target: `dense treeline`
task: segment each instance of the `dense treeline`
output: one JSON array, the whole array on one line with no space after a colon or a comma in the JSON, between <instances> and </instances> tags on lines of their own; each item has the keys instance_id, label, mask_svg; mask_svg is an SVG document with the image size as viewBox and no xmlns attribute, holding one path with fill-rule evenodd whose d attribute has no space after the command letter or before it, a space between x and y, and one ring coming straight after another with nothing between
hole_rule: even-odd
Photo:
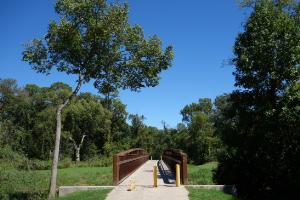
<instances>
[{"instance_id":1,"label":"dense treeline","mask_svg":"<svg viewBox=\"0 0 300 200\"><path fill-rule=\"evenodd\" d=\"M220 120L217 124L217 129L224 144L225 151L219 157L219 166L215 177L220 183L235 184L239 195L245 199L265 199L292 199L299 198L300 178L300 88L300 40L299 1L284 1L258 0L249 2L253 10L244 26L244 31L237 36L234 48L234 57L232 61L235 66L235 84L237 88L230 96L228 100L229 104L223 108Z\"/></svg>"},{"instance_id":2,"label":"dense treeline","mask_svg":"<svg viewBox=\"0 0 300 200\"><path fill-rule=\"evenodd\" d=\"M198 103L193 103L184 107L181 112L182 116L182 123L178 124L177 128L169 128L165 122L162 130L144 124L145 117L134 114L128 114L125 106L118 98L110 99L88 93L80 93L66 109L63 115L63 130L61 146L60 159L71 158L78 161L94 158L108 157L117 152L131 148L140 147L145 149L155 158L159 158L163 151L168 148L177 148L182 149L188 153L191 162L199 164L216 159L217 153L221 146L214 127L215 120L217 120L220 108L227 101L219 101L223 97L216 98L215 107L210 99L200 99ZM54 143L55 121L55 114L57 105L65 99L72 92L71 87L63 83L55 83L48 87L42 87L32 84L28 84L23 88L18 86L16 81L11 79L2 79L0 83L1 111L0 115L1 119L0 133L2 154L0 156L5 157L3 148L8 148L30 159L50 160Z\"/></svg>"},{"instance_id":3,"label":"dense treeline","mask_svg":"<svg viewBox=\"0 0 300 200\"><path fill-rule=\"evenodd\" d=\"M201 99L197 102L186 106L182 109L182 123L178 124L176 128L171 128L163 121L163 129L148 126L144 123L145 117L134 114L128 114L125 105L117 98L110 98L88 93L81 93L73 99L69 106L64 111L62 117L63 126L58 168L79 167L91 167L108 166L112 164L111 160L112 154L124 150L138 147L146 149L154 159L159 159L164 150L170 148L182 149L188 153L189 161L196 164L201 164L208 161L216 160L216 156L221 147L214 126L220 109L226 101L220 101L220 99L226 100L227 95L218 97L214 104L210 99ZM32 84L28 84L23 87L18 86L16 80L10 79L0 79L0 158L0 179L13 181L17 178L7 173L12 170L26 174L32 170L51 169L51 161L55 139L56 120L55 120L57 105L64 101L72 92L71 87L63 83L54 83L48 87L42 87ZM3 186L0 190L0 197L14 195L20 198L45 198L45 191L37 191L33 188L28 191L18 190Z\"/></svg>"}]
</instances>

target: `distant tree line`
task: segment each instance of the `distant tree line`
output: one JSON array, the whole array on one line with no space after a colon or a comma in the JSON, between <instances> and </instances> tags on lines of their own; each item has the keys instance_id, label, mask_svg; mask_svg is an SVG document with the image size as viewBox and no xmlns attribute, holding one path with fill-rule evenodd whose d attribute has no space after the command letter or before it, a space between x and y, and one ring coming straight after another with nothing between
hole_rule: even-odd
<instances>
[{"instance_id":1,"label":"distant tree line","mask_svg":"<svg viewBox=\"0 0 300 200\"><path fill-rule=\"evenodd\" d=\"M62 116L63 123L60 159L71 158L78 161L93 158L107 157L113 154L126 149L139 147L145 149L155 158L159 158L163 151L169 148L176 148L184 150L188 153L190 162L197 164L201 164L208 161L216 160L217 153L220 148L220 140L216 133L214 126L216 120L221 106L227 101L220 101L228 95L218 97L213 105L211 99L205 98L186 106L181 110L182 122L177 125L177 128L170 128L164 121L162 129L148 126L144 123L145 117L135 114L128 114L126 110L126 106L117 98L110 99L89 93L82 93L77 96L74 99L66 109ZM49 87L43 87L33 84L28 84L23 87L18 86L16 80L10 79L0 79L0 106L1 110L0 117L0 140L1 148L8 148L30 159L50 160L53 152L55 125L55 114L57 105L64 101L72 91L71 87L66 84L60 82L54 83Z\"/></svg>"}]
</instances>

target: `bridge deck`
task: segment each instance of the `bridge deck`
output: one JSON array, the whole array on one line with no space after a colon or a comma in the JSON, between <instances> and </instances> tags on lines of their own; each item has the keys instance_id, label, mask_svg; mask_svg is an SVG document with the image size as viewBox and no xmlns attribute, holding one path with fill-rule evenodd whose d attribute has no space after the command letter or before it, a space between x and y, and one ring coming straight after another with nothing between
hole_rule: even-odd
<instances>
[{"instance_id":1,"label":"bridge deck","mask_svg":"<svg viewBox=\"0 0 300 200\"><path fill-rule=\"evenodd\" d=\"M125 180L111 192L108 195L106 199L109 200L152 200L156 199L163 200L172 200L176 199L181 200L188 200L188 193L184 186L176 187L175 186L172 176L168 176L169 183L165 183L162 175L160 174L161 170L159 170L158 177L158 187L153 189L153 166L157 166L157 159L148 161ZM135 190L129 192L128 189L132 181L134 181L136 186ZM165 165L163 167L167 173L163 173L168 175L168 170Z\"/></svg>"}]
</instances>

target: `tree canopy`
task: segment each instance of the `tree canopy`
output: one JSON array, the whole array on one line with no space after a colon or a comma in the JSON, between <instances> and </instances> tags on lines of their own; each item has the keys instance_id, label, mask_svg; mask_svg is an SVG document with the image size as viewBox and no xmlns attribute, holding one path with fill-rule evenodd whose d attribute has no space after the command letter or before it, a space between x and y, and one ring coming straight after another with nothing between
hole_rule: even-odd
<instances>
[{"instance_id":1,"label":"tree canopy","mask_svg":"<svg viewBox=\"0 0 300 200\"><path fill-rule=\"evenodd\" d=\"M300 31L298 10L282 2L278 3L271 1L257 1L254 10L245 24L244 31L238 35L234 48L234 55L233 62L236 69L234 73L237 89L231 95L222 115L222 120L219 124L222 139L226 146L226 150L220 158L220 165L216 175L220 182L228 184L236 184L239 195L247 199L288 199L297 194L297 188L299 188L299 163L296 158L300 156L299 148L300 144L299 136L300 112L299 108L300 92L299 88L300 72L299 66L300 60Z\"/></svg>"},{"instance_id":2,"label":"tree canopy","mask_svg":"<svg viewBox=\"0 0 300 200\"><path fill-rule=\"evenodd\" d=\"M43 39L33 39L30 43L26 45L23 54L23 60L29 63L36 72L49 74L54 67L57 71L69 74L78 75L77 86L69 96L62 104L58 105L56 116L56 137L50 188L49 199L53 199L55 195L57 168L62 124L61 115L62 111L77 94L83 84L92 80L95 88L101 93L107 96L117 93L118 89L130 89L135 91L145 87L153 87L159 84L159 73L169 68L173 57L172 46L167 46L166 49L162 49L162 43L158 36L155 35L145 39L141 26L135 25L131 25L128 21L128 5L119 3L109 3L105 0L58 0L55 6L55 10L61 20L57 21L51 21L46 35Z\"/></svg>"},{"instance_id":3,"label":"tree canopy","mask_svg":"<svg viewBox=\"0 0 300 200\"><path fill-rule=\"evenodd\" d=\"M136 90L142 87L156 86L159 82L158 73L170 67L173 56L172 47L168 46L165 51L161 47L162 43L156 34L148 39L145 39L142 28L137 25L130 25L128 21L128 4L109 4L104 0L58 0L54 9L60 17L60 21L51 21L45 38L41 39L35 39L30 43L26 45L26 49L23 53L23 60L29 62L34 70L40 73L50 73L51 69L54 68L61 72L80 75L80 80L86 82L93 80L95 87L103 94L114 91L120 88Z\"/></svg>"}]
</instances>

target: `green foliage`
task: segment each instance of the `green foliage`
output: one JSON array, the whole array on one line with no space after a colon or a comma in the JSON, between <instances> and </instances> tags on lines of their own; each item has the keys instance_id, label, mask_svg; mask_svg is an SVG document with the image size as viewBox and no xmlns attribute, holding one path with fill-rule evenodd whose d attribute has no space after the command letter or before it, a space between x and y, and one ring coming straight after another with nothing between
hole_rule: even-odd
<instances>
[{"instance_id":1,"label":"green foliage","mask_svg":"<svg viewBox=\"0 0 300 200\"><path fill-rule=\"evenodd\" d=\"M227 194L221 191L212 189L204 189L188 187L187 188L189 192L189 199L192 200L203 200L201 199L210 200L237 200L237 198L229 194Z\"/></svg>"},{"instance_id":2,"label":"green foliage","mask_svg":"<svg viewBox=\"0 0 300 200\"><path fill-rule=\"evenodd\" d=\"M246 199L292 199L298 192L300 175L299 171L300 143L299 130L300 118L300 90L299 85L300 71L299 67L300 59L300 44L299 11L287 4L278 4L271 1L258 1L245 26L245 31L237 36L234 50L235 56L233 60L236 68L234 75L238 89L230 96L229 105L222 114L225 120L219 124L221 136L226 148L219 160L220 164L216 174L217 181L227 184L236 184L238 194Z\"/></svg>"},{"instance_id":3,"label":"green foliage","mask_svg":"<svg viewBox=\"0 0 300 200\"><path fill-rule=\"evenodd\" d=\"M217 163L215 162L212 162L201 165L197 165L189 164L188 167L188 179L189 185L211 185L216 184L213 179L213 173L214 171L217 167Z\"/></svg>"},{"instance_id":4,"label":"green foliage","mask_svg":"<svg viewBox=\"0 0 300 200\"><path fill-rule=\"evenodd\" d=\"M5 193L0 193L0 199L5 200L17 200L21 199L32 200L43 200L47 198L47 191L41 191L33 192L29 191L25 191L23 192Z\"/></svg>"},{"instance_id":5,"label":"green foliage","mask_svg":"<svg viewBox=\"0 0 300 200\"><path fill-rule=\"evenodd\" d=\"M17 160L22 159L23 155L21 155L18 153L14 151L13 151L11 147L6 145L7 146L0 147L0 159L7 160Z\"/></svg>"},{"instance_id":6,"label":"green foliage","mask_svg":"<svg viewBox=\"0 0 300 200\"><path fill-rule=\"evenodd\" d=\"M109 192L112 191L109 189L102 189L98 190L93 190L85 191L75 192L71 194L69 194L63 197L57 198L57 200L72 200L76 199L79 200L104 200Z\"/></svg>"},{"instance_id":7,"label":"green foliage","mask_svg":"<svg viewBox=\"0 0 300 200\"><path fill-rule=\"evenodd\" d=\"M143 87L156 86L159 82L158 74L169 67L173 58L172 46L168 46L164 51L161 47L162 43L157 36L153 36L145 40L142 28L137 25L130 25L128 21L128 8L127 4L115 3L109 3L104 0L97 1L91 0L57 0L55 9L60 18L60 21L51 21L46 36L42 39L35 39L30 43L26 45L23 54L23 60L29 63L33 69L40 73L49 73L53 67L62 72L79 75L84 82L94 80L94 85L102 94L106 94L117 91L120 88L136 90Z\"/></svg>"},{"instance_id":8,"label":"green foliage","mask_svg":"<svg viewBox=\"0 0 300 200\"><path fill-rule=\"evenodd\" d=\"M206 98L200 99L198 103L193 103L184 107L181 112L183 119L187 126L187 130L183 126L180 132L183 132L184 140L185 145L181 144L179 148L183 148L188 154L190 160L196 164L202 164L206 162L215 160L219 150L221 148L220 141L215 132L214 123L215 125L215 119L218 114L215 110L212 103L211 99Z\"/></svg>"},{"instance_id":9,"label":"green foliage","mask_svg":"<svg viewBox=\"0 0 300 200\"><path fill-rule=\"evenodd\" d=\"M212 104L211 99L207 98L202 98L204 99L199 99L199 102L197 103L193 103L184 107L181 111L182 119L185 122L191 122L194 115L200 112L205 114L207 115L211 114L213 105Z\"/></svg>"},{"instance_id":10,"label":"green foliage","mask_svg":"<svg viewBox=\"0 0 300 200\"><path fill-rule=\"evenodd\" d=\"M92 97L81 99L79 96L71 105L66 108L65 113L64 126L63 130L70 135L68 139L70 138L75 141L76 145L79 146L81 142L83 135L87 136L83 142L83 145L85 145L81 150L84 159L89 158L85 155L94 156L97 152L91 152L91 150L95 149L102 150L97 153L108 155L109 150L105 149L107 143L111 143L111 135L110 131L111 123L111 114L108 110L104 109L101 103L96 99Z\"/></svg>"},{"instance_id":11,"label":"green foliage","mask_svg":"<svg viewBox=\"0 0 300 200\"><path fill-rule=\"evenodd\" d=\"M197 164L201 164L205 162L210 161L212 155L211 154L211 149L215 142L213 126L207 115L199 112L193 116L191 123L190 123L188 128L189 132L188 145L188 152L191 159Z\"/></svg>"}]
</instances>

